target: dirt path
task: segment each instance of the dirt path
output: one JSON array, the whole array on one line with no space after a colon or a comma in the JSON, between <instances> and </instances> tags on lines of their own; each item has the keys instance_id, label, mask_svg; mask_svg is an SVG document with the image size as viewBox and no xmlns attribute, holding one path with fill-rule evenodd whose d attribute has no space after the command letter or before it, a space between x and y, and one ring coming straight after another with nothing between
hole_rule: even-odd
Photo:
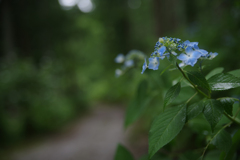
<instances>
[{"instance_id":1,"label":"dirt path","mask_svg":"<svg viewBox=\"0 0 240 160\"><path fill-rule=\"evenodd\" d=\"M124 132L123 127L124 112L121 108L100 107L93 110L93 112L84 118L76 122L69 128L56 135L48 137L39 143L17 151L13 151L10 156L8 160L113 160L117 144L120 142L127 145L127 136L125 135L129 133Z\"/></svg>"}]
</instances>

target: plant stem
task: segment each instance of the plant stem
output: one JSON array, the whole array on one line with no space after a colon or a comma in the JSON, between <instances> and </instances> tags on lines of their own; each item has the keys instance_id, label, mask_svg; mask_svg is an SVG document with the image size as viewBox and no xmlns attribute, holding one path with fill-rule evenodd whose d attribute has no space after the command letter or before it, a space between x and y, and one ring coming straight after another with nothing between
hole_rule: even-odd
<instances>
[{"instance_id":1,"label":"plant stem","mask_svg":"<svg viewBox=\"0 0 240 160\"><path fill-rule=\"evenodd\" d=\"M208 147L214 138L224 129L233 123L234 122L229 122L229 123L222 127L211 139L208 143L206 147L204 149L201 160L203 160L204 155Z\"/></svg>"},{"instance_id":2,"label":"plant stem","mask_svg":"<svg viewBox=\"0 0 240 160\"><path fill-rule=\"evenodd\" d=\"M239 107L234 117L234 120L240 111L240 104L239 102Z\"/></svg>"},{"instance_id":3,"label":"plant stem","mask_svg":"<svg viewBox=\"0 0 240 160\"><path fill-rule=\"evenodd\" d=\"M192 83L191 84L196 90L198 92L207 98L211 98L211 97L207 95L197 88L197 86L192 82L190 80L185 74L183 70L179 67L178 63L176 61L176 65L177 67L180 71L186 80L190 82L188 83Z\"/></svg>"},{"instance_id":4,"label":"plant stem","mask_svg":"<svg viewBox=\"0 0 240 160\"><path fill-rule=\"evenodd\" d=\"M186 101L186 104L190 102L198 93L197 91L195 94Z\"/></svg>"},{"instance_id":5,"label":"plant stem","mask_svg":"<svg viewBox=\"0 0 240 160\"><path fill-rule=\"evenodd\" d=\"M172 64L171 64L163 70L160 75L162 75L166 70L172 66Z\"/></svg>"},{"instance_id":6,"label":"plant stem","mask_svg":"<svg viewBox=\"0 0 240 160\"><path fill-rule=\"evenodd\" d=\"M230 125L234 122L240 125L240 122L235 119L235 118L238 114L238 111L234 116L234 118L233 118L230 116L225 112L224 111L225 116L226 116L233 122L230 122L221 128L213 137L208 143L206 147L204 149L201 160L202 160L205 153L209 145L219 132L225 128Z\"/></svg>"},{"instance_id":7,"label":"plant stem","mask_svg":"<svg viewBox=\"0 0 240 160\"><path fill-rule=\"evenodd\" d=\"M179 66L177 62L176 61L176 65L177 67L180 71L186 80L190 82L197 92L198 92L204 96L209 99L210 98L212 97L210 95L206 95L205 93L198 89L196 85L192 82L190 80L185 74L181 68ZM166 50L171 54L172 54L170 50L166 47Z\"/></svg>"},{"instance_id":8,"label":"plant stem","mask_svg":"<svg viewBox=\"0 0 240 160\"><path fill-rule=\"evenodd\" d=\"M231 116L230 116L225 112L224 111L224 115L233 122L238 123L236 124L240 125L240 122L239 121L235 119L237 114L239 113L237 113L234 117L233 119Z\"/></svg>"},{"instance_id":9,"label":"plant stem","mask_svg":"<svg viewBox=\"0 0 240 160\"><path fill-rule=\"evenodd\" d=\"M200 71L202 74L202 60L200 60L199 65Z\"/></svg>"},{"instance_id":10,"label":"plant stem","mask_svg":"<svg viewBox=\"0 0 240 160\"><path fill-rule=\"evenodd\" d=\"M210 143L212 142L213 138L215 138L218 133L225 128L230 125L234 122L240 125L240 122L235 119L238 114L238 111L234 116L234 118L230 117L226 112L224 112L225 116L226 116L233 122L230 122L221 128L214 136L208 143L206 147L204 149L201 160L202 160L205 153Z\"/></svg>"}]
</instances>

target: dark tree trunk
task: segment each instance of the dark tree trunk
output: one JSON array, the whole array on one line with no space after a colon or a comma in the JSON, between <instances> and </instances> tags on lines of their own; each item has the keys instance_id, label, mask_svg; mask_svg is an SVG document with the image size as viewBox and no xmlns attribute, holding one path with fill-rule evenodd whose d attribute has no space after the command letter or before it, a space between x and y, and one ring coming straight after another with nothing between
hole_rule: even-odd
<instances>
[{"instance_id":1,"label":"dark tree trunk","mask_svg":"<svg viewBox=\"0 0 240 160\"><path fill-rule=\"evenodd\" d=\"M11 1L9 0L4 0L0 2L1 3L0 6L1 14L0 12L1 17L0 24L1 24L2 40L3 56L7 58L7 59L11 59L15 57L15 52L13 33L12 15L11 8L11 4L10 6Z\"/></svg>"}]
</instances>

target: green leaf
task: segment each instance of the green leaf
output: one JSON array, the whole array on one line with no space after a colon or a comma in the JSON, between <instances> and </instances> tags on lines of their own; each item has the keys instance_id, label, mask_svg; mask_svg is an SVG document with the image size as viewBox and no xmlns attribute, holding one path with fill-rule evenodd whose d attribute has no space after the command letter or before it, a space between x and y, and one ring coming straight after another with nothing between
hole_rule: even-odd
<instances>
[{"instance_id":1,"label":"green leaf","mask_svg":"<svg viewBox=\"0 0 240 160\"><path fill-rule=\"evenodd\" d=\"M232 112L233 110L233 105L236 100L235 98L228 97L225 97L217 99L220 100L221 104L222 102L222 106L223 106L225 111L231 116L233 116Z\"/></svg>"},{"instance_id":2,"label":"green leaf","mask_svg":"<svg viewBox=\"0 0 240 160\"><path fill-rule=\"evenodd\" d=\"M228 160L232 160L234 156L235 153L239 147L240 141L240 130L238 130L234 135L232 139L232 145L228 153L227 154L226 158L224 159Z\"/></svg>"},{"instance_id":3,"label":"green leaf","mask_svg":"<svg viewBox=\"0 0 240 160\"><path fill-rule=\"evenodd\" d=\"M204 103L203 101L199 101L199 102L193 104L187 107L187 121L188 121L194 118L200 114L200 112L201 114L204 108Z\"/></svg>"},{"instance_id":4,"label":"green leaf","mask_svg":"<svg viewBox=\"0 0 240 160\"><path fill-rule=\"evenodd\" d=\"M219 160L219 159L221 152L220 152L217 150L214 150L207 152L206 157L205 155L204 159L200 159L203 160Z\"/></svg>"},{"instance_id":5,"label":"green leaf","mask_svg":"<svg viewBox=\"0 0 240 160\"><path fill-rule=\"evenodd\" d=\"M184 77L179 77L177 78L172 81L173 86L174 85L177 84L180 80L181 82L181 88L188 87L192 87L192 85L185 79L182 78Z\"/></svg>"},{"instance_id":6,"label":"green leaf","mask_svg":"<svg viewBox=\"0 0 240 160\"><path fill-rule=\"evenodd\" d=\"M134 122L139 118L142 112L143 109L144 111L143 105L140 105L143 107L140 109L138 108L138 104L139 104L137 100L135 99L131 101L128 106L126 110L124 123L124 127L126 128Z\"/></svg>"},{"instance_id":7,"label":"green leaf","mask_svg":"<svg viewBox=\"0 0 240 160\"><path fill-rule=\"evenodd\" d=\"M203 112L205 117L210 124L211 126L212 131L213 131L215 127L220 120L223 114L224 110L223 106L222 106L221 102L213 99L208 99L210 100L206 100L204 103L205 106Z\"/></svg>"},{"instance_id":8,"label":"green leaf","mask_svg":"<svg viewBox=\"0 0 240 160\"><path fill-rule=\"evenodd\" d=\"M211 143L216 146L216 147L222 151L226 152L224 153L228 153L228 152L232 144L232 142L231 135L229 133L222 129L223 130L218 131L214 136Z\"/></svg>"},{"instance_id":9,"label":"green leaf","mask_svg":"<svg viewBox=\"0 0 240 160\"><path fill-rule=\"evenodd\" d=\"M192 85L185 79L183 79L181 85L181 87L192 87Z\"/></svg>"},{"instance_id":10,"label":"green leaf","mask_svg":"<svg viewBox=\"0 0 240 160\"><path fill-rule=\"evenodd\" d=\"M208 83L204 76L199 72L195 71L191 71L187 72L188 77L190 80L191 81L196 85L201 87L209 91L210 93L210 88Z\"/></svg>"},{"instance_id":11,"label":"green leaf","mask_svg":"<svg viewBox=\"0 0 240 160\"><path fill-rule=\"evenodd\" d=\"M190 121L189 120L188 125L191 129L192 130L195 132L200 133L204 133L204 135L209 135L211 132L211 127L207 120L206 119L203 114L200 114L200 115L196 117Z\"/></svg>"},{"instance_id":12,"label":"green leaf","mask_svg":"<svg viewBox=\"0 0 240 160\"><path fill-rule=\"evenodd\" d=\"M182 129L185 123L186 119L186 104L184 104L177 107L173 107L168 109L155 118L151 126L151 128L149 134L149 158L150 158L162 147L171 141Z\"/></svg>"},{"instance_id":13,"label":"green leaf","mask_svg":"<svg viewBox=\"0 0 240 160\"><path fill-rule=\"evenodd\" d=\"M117 150L115 156L114 155L114 160L134 160L133 156L132 155L125 147L120 144L118 144Z\"/></svg>"},{"instance_id":14,"label":"green leaf","mask_svg":"<svg viewBox=\"0 0 240 160\"><path fill-rule=\"evenodd\" d=\"M203 159L203 155L201 156L196 160L202 160Z\"/></svg>"},{"instance_id":15,"label":"green leaf","mask_svg":"<svg viewBox=\"0 0 240 160\"><path fill-rule=\"evenodd\" d=\"M223 73L221 72L225 69L223 67L220 67L216 68L211 71L206 75L206 79L208 79L213 76L219 73Z\"/></svg>"},{"instance_id":16,"label":"green leaf","mask_svg":"<svg viewBox=\"0 0 240 160\"><path fill-rule=\"evenodd\" d=\"M124 126L126 128L137 120L145 111L150 103L153 99L154 98L155 98L157 94L155 93L153 93L153 94L146 98L141 100L142 101L139 101L135 99L131 102L130 103L128 107L127 107L125 119Z\"/></svg>"},{"instance_id":17,"label":"green leaf","mask_svg":"<svg viewBox=\"0 0 240 160\"><path fill-rule=\"evenodd\" d=\"M212 77L208 80L208 82L210 86L211 90L215 91L220 90L227 90L233 88L239 87L240 85L240 78L238 78L228 73L221 73L217 74Z\"/></svg>"},{"instance_id":18,"label":"green leaf","mask_svg":"<svg viewBox=\"0 0 240 160\"><path fill-rule=\"evenodd\" d=\"M132 100L127 108L124 125L126 129L130 124L131 124L137 120L144 112L149 104L152 100L157 94L158 93L153 93L150 95L147 94L148 84L147 86L147 81L143 80L140 84L137 91L137 95L134 100Z\"/></svg>"},{"instance_id":19,"label":"green leaf","mask_svg":"<svg viewBox=\"0 0 240 160\"><path fill-rule=\"evenodd\" d=\"M225 152L221 152L219 159L220 160L224 160L226 156L226 153Z\"/></svg>"},{"instance_id":20,"label":"green leaf","mask_svg":"<svg viewBox=\"0 0 240 160\"><path fill-rule=\"evenodd\" d=\"M181 84L179 81L178 83L171 87L167 92L164 99L164 105L163 109L164 111L165 107L175 100L178 95L179 95L181 88Z\"/></svg>"},{"instance_id":21,"label":"green leaf","mask_svg":"<svg viewBox=\"0 0 240 160\"><path fill-rule=\"evenodd\" d=\"M199 157L199 153L198 153L195 151L191 150L190 152L190 150L185 152L181 154L180 153L178 160L197 160ZM189 141L189 136L188 139Z\"/></svg>"},{"instance_id":22,"label":"green leaf","mask_svg":"<svg viewBox=\"0 0 240 160\"><path fill-rule=\"evenodd\" d=\"M173 160L171 159L166 156L160 154L156 154L150 159L153 160ZM143 155L145 156L140 157L138 160L149 160L148 155Z\"/></svg>"},{"instance_id":23,"label":"green leaf","mask_svg":"<svg viewBox=\"0 0 240 160\"><path fill-rule=\"evenodd\" d=\"M227 73L229 73L235 76L236 77L240 77L240 69L236 69L238 70L234 70Z\"/></svg>"},{"instance_id":24,"label":"green leaf","mask_svg":"<svg viewBox=\"0 0 240 160\"><path fill-rule=\"evenodd\" d=\"M146 97L148 88L148 82L146 80L142 80L144 81L141 81L138 87L137 94L137 99L140 100Z\"/></svg>"}]
</instances>

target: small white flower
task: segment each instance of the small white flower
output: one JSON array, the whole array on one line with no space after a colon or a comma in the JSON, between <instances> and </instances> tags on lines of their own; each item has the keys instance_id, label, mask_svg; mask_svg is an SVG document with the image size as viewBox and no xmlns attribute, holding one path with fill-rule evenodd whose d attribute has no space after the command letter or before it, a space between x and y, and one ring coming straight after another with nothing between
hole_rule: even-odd
<instances>
[{"instance_id":1,"label":"small white flower","mask_svg":"<svg viewBox=\"0 0 240 160\"><path fill-rule=\"evenodd\" d=\"M134 65L134 61L132 60L128 60L124 62L124 64L126 67L130 67Z\"/></svg>"},{"instance_id":2,"label":"small white flower","mask_svg":"<svg viewBox=\"0 0 240 160\"><path fill-rule=\"evenodd\" d=\"M123 73L123 71L119 69L116 69L115 72L115 76L118 77L122 75Z\"/></svg>"},{"instance_id":3,"label":"small white flower","mask_svg":"<svg viewBox=\"0 0 240 160\"><path fill-rule=\"evenodd\" d=\"M117 63L121 63L124 62L125 58L123 54L119 54L115 59L116 64Z\"/></svg>"}]
</instances>

